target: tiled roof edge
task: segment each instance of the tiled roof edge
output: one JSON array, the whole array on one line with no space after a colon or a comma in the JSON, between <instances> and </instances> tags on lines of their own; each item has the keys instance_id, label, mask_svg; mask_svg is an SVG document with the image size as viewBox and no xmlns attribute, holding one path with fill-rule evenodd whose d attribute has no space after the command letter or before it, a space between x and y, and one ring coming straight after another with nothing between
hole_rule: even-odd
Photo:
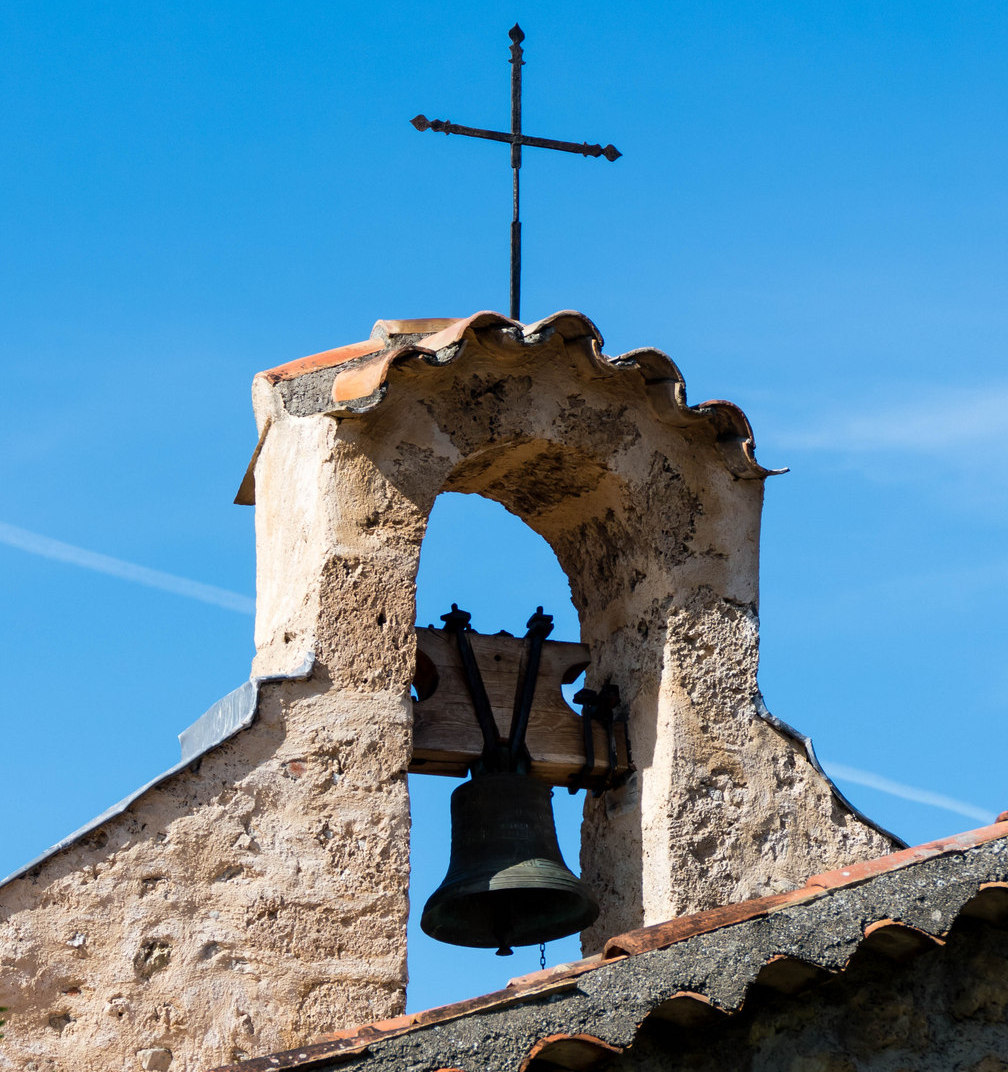
<instances>
[{"instance_id":1,"label":"tiled roof edge","mask_svg":"<svg viewBox=\"0 0 1008 1072\"><path fill-rule=\"evenodd\" d=\"M609 939L603 953L605 959L661 949L695 935L766 915L786 907L817 899L830 890L857 886L881 874L890 873L935 857L954 854L1008 836L1008 823L996 823L991 825L904 849L890 854L811 876L803 887L783 893L724 906L635 930Z\"/></svg>"},{"instance_id":2,"label":"tiled roof edge","mask_svg":"<svg viewBox=\"0 0 1008 1072\"><path fill-rule=\"evenodd\" d=\"M567 344L580 343L587 358L603 373L633 371L642 377L653 404L666 421L675 428L704 423L714 428L716 448L732 474L739 478L759 479L788 471L763 467L756 461L753 429L741 408L724 400L711 400L694 407L687 404L684 377L675 362L662 351L646 347L612 357L602 354L603 338L597 326L583 313L564 309L527 326L489 309L464 318L408 321L378 320L369 340L325 351L259 373L256 378L268 382L295 416L324 411L336 417L352 417L369 412L383 402L396 367L411 359L434 368L453 362L463 354L467 344L491 333L497 346L534 349L558 335ZM248 473L236 501L246 505L255 499Z\"/></svg>"},{"instance_id":3,"label":"tiled roof edge","mask_svg":"<svg viewBox=\"0 0 1008 1072\"><path fill-rule=\"evenodd\" d=\"M326 1068L366 1055L371 1046L396 1040L410 1033L479 1014L487 1015L545 998L578 1002L597 986L607 993L613 981L608 974L593 985L595 972L633 965L640 954L670 955L674 947L727 928L749 924L833 896L856 896L856 889L915 865L933 865L960 855L969 860L970 850L983 851L989 843L1008 838L1008 822L1002 822L810 878L803 889L720 908L632 932L612 940L621 948L606 960L593 958L523 977L508 989L458 1003L334 1033L311 1045L219 1068L213 1072L266 1072L270 1070ZM998 879L970 877L973 895L965 894L952 915L924 928L880 913L860 923L859 936L838 965L796 959L795 954L772 952L745 988L746 994L753 981L769 981L778 962L789 962L805 968L809 980L844 970L856 950L866 944L936 946L964 912L986 919L1008 915L1008 865L1003 851L994 849ZM524 1068L530 1056L569 1039L610 1052L626 1047L617 1039L588 1037L571 1025L569 1034L558 1034L556 1026L529 1043ZM741 1007L741 1000L723 1008L706 995L678 989L657 1004L688 1003L690 1007L680 1021L685 1024L697 1023L697 1011L702 1005L715 1015ZM440 1068L459 1059L457 1055L442 1052L428 1065L416 1064L416 1068ZM977 857L975 863L963 865L983 874L991 867L987 857ZM640 1016L625 1045L631 1044L641 1024L657 1006ZM930 879L937 896L944 888L940 871ZM916 885L912 885L911 899L919 898Z\"/></svg>"},{"instance_id":4,"label":"tiled roof edge","mask_svg":"<svg viewBox=\"0 0 1008 1072\"><path fill-rule=\"evenodd\" d=\"M636 370L650 388L657 389L655 400L671 408L671 423L678 426L702 421L714 425L717 446L730 470L738 477L761 478L787 471L766 469L755 460L754 433L745 413L736 404L716 398L693 408L686 403L684 377L675 362L665 352L652 348L643 348L610 358L602 353L604 341L599 329L587 316L574 310L563 310L527 326L493 311L483 311L456 322L440 331L393 350L371 353L338 368L332 387L334 413L357 414L376 408L385 398L389 376L397 363L414 356L434 367L452 362L464 352L466 341L490 332L516 346L535 348L545 343L552 335L559 335L567 342L584 341L594 364L602 371Z\"/></svg>"}]
</instances>

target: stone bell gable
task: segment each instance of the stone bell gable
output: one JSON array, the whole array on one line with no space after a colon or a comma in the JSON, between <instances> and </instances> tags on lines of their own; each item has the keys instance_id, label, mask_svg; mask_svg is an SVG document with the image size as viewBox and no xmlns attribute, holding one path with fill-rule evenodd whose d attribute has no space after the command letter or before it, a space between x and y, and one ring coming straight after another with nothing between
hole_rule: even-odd
<instances>
[{"instance_id":1,"label":"stone bell gable","mask_svg":"<svg viewBox=\"0 0 1008 1072\"><path fill-rule=\"evenodd\" d=\"M607 358L598 329L580 313L562 312L527 327L490 312L455 321L379 321L368 341L325 352L258 375L253 394L261 441L237 501L256 502L258 553L257 669L281 671L299 651L310 647L336 690L381 699L408 752L410 726L396 720L415 668L415 579L427 517L440 491L472 492L498 501L550 542L568 579L591 660L587 684L617 683L628 712L637 775L628 785L587 803L582 843L582 872L603 905L600 919L584 939L589 949L619 930L794 886L825 861L838 864L887 851L893 840L852 813L818 769L805 742L765 715L757 684L759 527L765 469L755 461L752 431L743 413L727 401L688 406L682 374L668 356L651 348ZM480 554L459 532L460 552Z\"/></svg>"},{"instance_id":2,"label":"stone bell gable","mask_svg":"<svg viewBox=\"0 0 1008 1072\"><path fill-rule=\"evenodd\" d=\"M440 491L474 492L500 502L549 541L568 577L589 661L587 686L618 685L637 771L627 784L586 802L581 864L602 911L583 943L592 952L615 934L716 905L800 887L808 874L888 852L894 841L851 810L819 770L805 741L766 714L757 686L758 541L764 470L754 459L752 431L740 410L724 401L688 406L682 376L670 358L651 348L607 358L597 328L581 314L564 312L527 327L490 312L462 320L379 321L370 339L259 373L252 388L260 438L236 501L256 504L257 594L253 679L201 719L179 765L0 885L0 1005L9 1006L0 1068L52 1072L82 1068L195 1070L295 1045L335 1028L401 1013L405 1000L410 815L406 773L414 759L415 579L428 516ZM481 553L462 532L459 553Z\"/></svg>"}]
</instances>

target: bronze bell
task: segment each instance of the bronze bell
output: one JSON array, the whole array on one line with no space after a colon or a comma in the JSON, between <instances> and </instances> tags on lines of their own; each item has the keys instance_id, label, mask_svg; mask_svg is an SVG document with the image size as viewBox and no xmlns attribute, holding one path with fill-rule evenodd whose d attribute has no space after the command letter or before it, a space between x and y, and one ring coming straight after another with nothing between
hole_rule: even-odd
<instances>
[{"instance_id":1,"label":"bronze bell","mask_svg":"<svg viewBox=\"0 0 1008 1072\"><path fill-rule=\"evenodd\" d=\"M550 787L521 772L480 773L453 791L451 799L452 836L449 869L441 885L427 900L420 923L426 934L440 941L469 947L496 948L498 955L509 955L513 945L534 945L572 934L592 924L599 914L598 905L585 885L565 866L558 844L552 811Z\"/></svg>"}]
</instances>

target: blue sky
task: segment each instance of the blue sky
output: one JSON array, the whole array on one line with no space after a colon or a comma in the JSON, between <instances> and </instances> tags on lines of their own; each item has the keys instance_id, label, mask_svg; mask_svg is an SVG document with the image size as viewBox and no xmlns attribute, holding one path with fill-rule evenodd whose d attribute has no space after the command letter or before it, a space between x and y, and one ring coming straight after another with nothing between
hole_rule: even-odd
<instances>
[{"instance_id":1,"label":"blue sky","mask_svg":"<svg viewBox=\"0 0 1008 1072\"><path fill-rule=\"evenodd\" d=\"M176 733L247 676L252 651L253 511L231 504L255 440L248 386L257 369L367 336L374 319L506 311L510 177L505 146L416 132L407 121L418 112L476 126L508 123L508 28L518 19L526 33L525 130L541 136L615 143L625 156L614 164L528 149L523 166L524 320L575 307L597 321L611 354L646 344L666 349L683 368L691 402L729 397L749 413L762 463L792 471L767 483L762 549L762 689L770 710L808 734L854 803L913 843L971 827L1006 807L1006 486L1008 171L1008 10L1000 3L629 3L447 4L9 3L1 9L0 338L6 397L0 431L0 710L4 731L0 788L0 873L10 871L178 759ZM486 631L519 630L537 602L558 615L558 638L577 633L563 578L539 538L504 526L491 506L445 499L424 548L419 615L425 625L457 599ZM411 1008L469 995L537 966L529 949L506 961L414 945ZM418 787L416 844L425 857L420 904L440 878L448 783ZM861 783L874 779L921 791L916 802ZM518 540L522 575L499 580ZM558 942L551 961L575 954ZM459 562L460 523L469 553Z\"/></svg>"}]
</instances>

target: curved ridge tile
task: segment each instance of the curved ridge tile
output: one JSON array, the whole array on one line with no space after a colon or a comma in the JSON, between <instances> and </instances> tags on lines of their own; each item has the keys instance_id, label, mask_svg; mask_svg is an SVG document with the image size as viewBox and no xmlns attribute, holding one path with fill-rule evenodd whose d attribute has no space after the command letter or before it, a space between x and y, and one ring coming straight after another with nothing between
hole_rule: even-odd
<instances>
[{"instance_id":1,"label":"curved ridge tile","mask_svg":"<svg viewBox=\"0 0 1008 1072\"><path fill-rule=\"evenodd\" d=\"M574 310L562 310L524 327L523 332L528 337L539 335L549 331L559 335L567 341L584 338L592 338L600 350L604 343L601 333L593 321L583 314Z\"/></svg>"},{"instance_id":2,"label":"curved ridge tile","mask_svg":"<svg viewBox=\"0 0 1008 1072\"><path fill-rule=\"evenodd\" d=\"M792 995L824 981L835 973L835 969L829 968L817 963L787 954L779 954L770 958L758 972L751 986L764 987L786 995Z\"/></svg>"},{"instance_id":3,"label":"curved ridge tile","mask_svg":"<svg viewBox=\"0 0 1008 1072\"><path fill-rule=\"evenodd\" d=\"M459 320L436 333L425 337L425 346L432 350L439 350L446 346L459 343L467 333L474 333L480 330L499 329L510 329L511 332L520 334L523 326L518 322L492 310L484 310Z\"/></svg>"},{"instance_id":4,"label":"curved ridge tile","mask_svg":"<svg viewBox=\"0 0 1008 1072\"><path fill-rule=\"evenodd\" d=\"M944 939L921 929L893 919L881 919L865 927L864 937L858 947L857 952L865 950L876 953L898 962L902 962L910 959L922 952L945 944Z\"/></svg>"},{"instance_id":5,"label":"curved ridge tile","mask_svg":"<svg viewBox=\"0 0 1008 1072\"><path fill-rule=\"evenodd\" d=\"M656 1020L672 1024L678 1027L691 1028L705 1026L728 1015L728 1011L714 1004L707 996L697 992L681 989L653 1007L638 1027L638 1034L649 1021Z\"/></svg>"},{"instance_id":6,"label":"curved ridge tile","mask_svg":"<svg viewBox=\"0 0 1008 1072\"><path fill-rule=\"evenodd\" d=\"M705 423L713 427L716 448L732 474L740 478L762 478L788 471L763 467L756 461L753 428L741 408L730 402L715 399L694 407L687 404L684 376L674 361L657 348L643 347L612 358L602 353L603 337L593 321L577 311L563 310L527 326L496 312L485 310L462 319L450 321L377 321L371 341L291 363L265 375L291 376L328 367L336 368L331 387L333 413L347 416L371 411L384 399L393 367L419 357L431 366L446 365L461 356L468 341L484 342L492 335L492 346L518 352L548 345L556 337L566 345L581 343L579 350L592 369L608 374L632 371L641 376L659 418L675 428ZM431 334L421 334L424 326L437 327ZM394 340L408 337L410 342L397 346Z\"/></svg>"},{"instance_id":7,"label":"curved ridge tile","mask_svg":"<svg viewBox=\"0 0 1008 1072\"><path fill-rule=\"evenodd\" d=\"M652 347L642 347L608 359L609 363L617 369L634 368L640 372L648 385L670 383L679 384L685 387L685 382L683 374L671 357L664 352ZM681 400L685 403L685 393Z\"/></svg>"},{"instance_id":8,"label":"curved ridge tile","mask_svg":"<svg viewBox=\"0 0 1008 1072\"><path fill-rule=\"evenodd\" d=\"M381 341L373 338L360 342L349 344L291 361L258 374L272 384L285 380L293 379L308 373L340 365L382 350L385 346Z\"/></svg>"},{"instance_id":9,"label":"curved ridge tile","mask_svg":"<svg viewBox=\"0 0 1008 1072\"><path fill-rule=\"evenodd\" d=\"M544 1037L533 1045L520 1065L520 1072L530 1072L537 1067L537 1061L552 1067L579 1072L590 1069L623 1052L622 1048L606 1042L591 1034L580 1033L576 1034L556 1034Z\"/></svg>"},{"instance_id":10,"label":"curved ridge tile","mask_svg":"<svg viewBox=\"0 0 1008 1072\"><path fill-rule=\"evenodd\" d=\"M379 404L386 394L385 382L390 368L395 361L408 357L424 355L433 355L433 351L415 344L376 352L367 360L356 363L353 367L337 372L331 390L332 402L356 413L365 412Z\"/></svg>"},{"instance_id":11,"label":"curved ridge tile","mask_svg":"<svg viewBox=\"0 0 1008 1072\"><path fill-rule=\"evenodd\" d=\"M962 906L959 914L968 918L978 919L1000 927L1008 926L1008 882L982 882L977 893Z\"/></svg>"},{"instance_id":12,"label":"curved ridge tile","mask_svg":"<svg viewBox=\"0 0 1008 1072\"><path fill-rule=\"evenodd\" d=\"M381 339L389 344L394 336L414 336L429 335L449 327L462 318L454 317L447 318L393 319L378 319L373 326L371 334L372 339Z\"/></svg>"}]
</instances>

